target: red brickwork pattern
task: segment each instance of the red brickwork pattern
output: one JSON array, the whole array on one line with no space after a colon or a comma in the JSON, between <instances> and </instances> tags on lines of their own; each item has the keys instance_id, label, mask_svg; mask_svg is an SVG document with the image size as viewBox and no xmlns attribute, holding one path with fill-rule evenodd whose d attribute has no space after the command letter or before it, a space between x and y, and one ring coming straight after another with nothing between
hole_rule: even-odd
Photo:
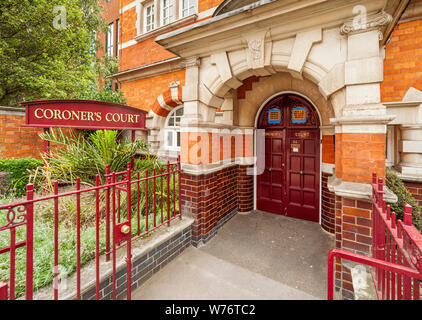
<instances>
[{"instance_id":1,"label":"red brickwork pattern","mask_svg":"<svg viewBox=\"0 0 422 320\"><path fill-rule=\"evenodd\" d=\"M253 166L239 166L238 179L238 212L249 212L253 210L253 194L254 190L253 179L253 175L248 175L247 172L248 168L253 169Z\"/></svg>"},{"instance_id":2,"label":"red brickwork pattern","mask_svg":"<svg viewBox=\"0 0 422 320\"><path fill-rule=\"evenodd\" d=\"M326 173L322 173L322 187L321 210L321 225L323 229L330 233L335 234L335 194L329 191L327 184L328 184L328 179L331 175Z\"/></svg>"},{"instance_id":3,"label":"red brickwork pattern","mask_svg":"<svg viewBox=\"0 0 422 320\"><path fill-rule=\"evenodd\" d=\"M406 182L405 181L405 185L406 187L412 195L418 202L419 206L422 206L422 183Z\"/></svg>"},{"instance_id":4,"label":"red brickwork pattern","mask_svg":"<svg viewBox=\"0 0 422 320\"><path fill-rule=\"evenodd\" d=\"M358 200L343 198L343 204L342 245L342 249L366 255L370 254L372 241L372 223L371 214L372 206L370 202L367 202Z\"/></svg>"},{"instance_id":5,"label":"red brickwork pattern","mask_svg":"<svg viewBox=\"0 0 422 320\"><path fill-rule=\"evenodd\" d=\"M195 176L184 173L181 174L181 197L180 199L183 213L192 216L195 220L192 229L193 242L198 242L217 226L218 221L224 218L224 216L237 209L238 205L238 166L233 166L217 172L204 175Z\"/></svg>"},{"instance_id":6,"label":"red brickwork pattern","mask_svg":"<svg viewBox=\"0 0 422 320\"><path fill-rule=\"evenodd\" d=\"M336 152L335 156L336 164L336 176L344 181L367 183L371 183L372 179L372 173L375 172L381 177L385 176L385 156L386 134L365 134L343 133L341 134L336 134Z\"/></svg>"},{"instance_id":7,"label":"red brickwork pattern","mask_svg":"<svg viewBox=\"0 0 422 320\"><path fill-rule=\"evenodd\" d=\"M382 102L388 102L401 101L410 87L418 87L418 79L422 79L422 20L415 21L403 23L396 26L392 34L390 41L386 46L386 57L384 63L384 81L381 85Z\"/></svg>"},{"instance_id":8,"label":"red brickwork pattern","mask_svg":"<svg viewBox=\"0 0 422 320\"><path fill-rule=\"evenodd\" d=\"M174 81L180 81L180 88L184 86L185 80L185 70L181 70L174 72L165 74L143 79L127 82L121 84L121 90L123 91L129 105L133 107L149 111L156 101L158 96L169 89L169 84Z\"/></svg>"},{"instance_id":9,"label":"red brickwork pattern","mask_svg":"<svg viewBox=\"0 0 422 320\"><path fill-rule=\"evenodd\" d=\"M38 134L42 132L42 129L20 127L25 121L25 117L24 113L20 114L13 112L2 112L0 109L0 158L6 159L28 157L41 158L40 154L43 150L43 142Z\"/></svg>"},{"instance_id":10,"label":"red brickwork pattern","mask_svg":"<svg viewBox=\"0 0 422 320\"><path fill-rule=\"evenodd\" d=\"M335 150L334 139L334 135L323 135L322 140L322 162L325 163L331 164L335 164Z\"/></svg>"},{"instance_id":11,"label":"red brickwork pattern","mask_svg":"<svg viewBox=\"0 0 422 320\"><path fill-rule=\"evenodd\" d=\"M240 99L245 99L246 95L246 91L248 91L252 90L252 84L255 82L259 82L259 77L253 76L248 78L243 81L243 85L238 88L237 91L237 98Z\"/></svg>"}]
</instances>

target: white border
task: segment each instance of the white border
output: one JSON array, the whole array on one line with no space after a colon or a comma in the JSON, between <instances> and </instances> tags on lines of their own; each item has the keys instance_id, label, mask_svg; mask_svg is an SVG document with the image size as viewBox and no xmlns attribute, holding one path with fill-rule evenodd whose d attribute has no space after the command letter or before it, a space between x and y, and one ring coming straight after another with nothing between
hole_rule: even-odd
<instances>
[{"instance_id":1,"label":"white border","mask_svg":"<svg viewBox=\"0 0 422 320\"><path fill-rule=\"evenodd\" d=\"M254 160L257 157L256 152L256 132L258 124L258 120L261 112L268 102L274 98L281 95L290 94L294 94L299 96L305 99L313 106L317 113L319 118L321 128L322 124L322 118L320 113L318 109L314 103L310 98L305 95L298 92L292 91L282 91L277 93L276 93L266 99L261 105L257 112L255 117L254 130ZM322 131L320 128L320 167L319 178L320 186L319 193L319 223L321 226L321 219L322 197L322 145L321 141L322 137ZM257 210L257 175L255 173L254 175L254 210ZM255 162L254 169L254 174L256 170L256 160Z\"/></svg>"}]
</instances>

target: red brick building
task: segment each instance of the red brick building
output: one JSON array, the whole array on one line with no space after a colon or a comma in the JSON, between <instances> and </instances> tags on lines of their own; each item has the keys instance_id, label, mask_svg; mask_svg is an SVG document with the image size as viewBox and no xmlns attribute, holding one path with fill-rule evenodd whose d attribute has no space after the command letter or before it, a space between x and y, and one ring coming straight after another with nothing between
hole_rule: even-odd
<instances>
[{"instance_id":1,"label":"red brick building","mask_svg":"<svg viewBox=\"0 0 422 320\"><path fill-rule=\"evenodd\" d=\"M422 200L422 0L351 1L333 0L314 3L307 1L283 1L124 0L120 2L119 72L111 76L124 93L129 105L148 111L148 140L153 150L163 157L181 155L183 172L182 179L182 209L195 218L193 237L198 244L209 239L226 219L238 212L262 210L319 223L324 230L335 235L335 247L369 254L371 239L370 185L372 172L384 177L386 166L393 167L406 183L416 199ZM347 296L351 286L348 270L337 264L337 278ZM396 196L387 190L387 201L396 201Z\"/></svg>"}]
</instances>

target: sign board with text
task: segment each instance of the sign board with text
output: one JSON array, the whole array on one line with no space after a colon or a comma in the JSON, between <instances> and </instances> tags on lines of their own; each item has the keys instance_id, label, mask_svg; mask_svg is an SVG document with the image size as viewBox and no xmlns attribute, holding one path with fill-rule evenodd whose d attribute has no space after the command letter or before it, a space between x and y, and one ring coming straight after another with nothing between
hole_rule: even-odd
<instances>
[{"instance_id":1,"label":"sign board with text","mask_svg":"<svg viewBox=\"0 0 422 320\"><path fill-rule=\"evenodd\" d=\"M131 130L146 130L145 125L147 112L143 110L115 103L91 100L50 100L26 101L21 103L26 109L25 127L40 127L44 128L59 127L83 129Z\"/></svg>"}]
</instances>

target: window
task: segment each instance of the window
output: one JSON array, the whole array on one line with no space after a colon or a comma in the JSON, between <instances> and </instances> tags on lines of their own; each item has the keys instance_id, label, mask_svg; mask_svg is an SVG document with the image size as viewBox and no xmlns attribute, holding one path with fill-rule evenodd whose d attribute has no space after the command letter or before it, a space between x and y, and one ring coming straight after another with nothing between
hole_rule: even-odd
<instances>
[{"instance_id":1,"label":"window","mask_svg":"<svg viewBox=\"0 0 422 320\"><path fill-rule=\"evenodd\" d=\"M106 42L106 54L110 56L113 56L114 40L114 23L110 23L108 28Z\"/></svg>"},{"instance_id":2,"label":"window","mask_svg":"<svg viewBox=\"0 0 422 320\"><path fill-rule=\"evenodd\" d=\"M155 27L155 13L154 4L151 4L145 8L145 32L148 32L154 29Z\"/></svg>"},{"instance_id":3,"label":"window","mask_svg":"<svg viewBox=\"0 0 422 320\"><path fill-rule=\"evenodd\" d=\"M119 55L119 19L117 19L116 22L116 57L120 56Z\"/></svg>"},{"instance_id":4,"label":"window","mask_svg":"<svg viewBox=\"0 0 422 320\"><path fill-rule=\"evenodd\" d=\"M181 0L182 2L182 17L185 17L190 15L194 13L195 13L195 1L193 0Z\"/></svg>"},{"instance_id":5,"label":"window","mask_svg":"<svg viewBox=\"0 0 422 320\"><path fill-rule=\"evenodd\" d=\"M163 0L162 5L162 25L164 25L168 24L173 21L174 5L173 0Z\"/></svg>"},{"instance_id":6,"label":"window","mask_svg":"<svg viewBox=\"0 0 422 320\"><path fill-rule=\"evenodd\" d=\"M167 149L171 150L180 151L181 142L180 131L180 121L183 116L184 112L183 105L173 110L168 116L166 120L165 131L165 144Z\"/></svg>"},{"instance_id":7,"label":"window","mask_svg":"<svg viewBox=\"0 0 422 320\"><path fill-rule=\"evenodd\" d=\"M138 2L137 11L137 35L135 38L136 41L142 41L152 36L152 35L160 33L160 31L169 30L173 27L178 27L186 24L195 21L197 17L196 13L197 11L197 0L145 0Z\"/></svg>"}]
</instances>

